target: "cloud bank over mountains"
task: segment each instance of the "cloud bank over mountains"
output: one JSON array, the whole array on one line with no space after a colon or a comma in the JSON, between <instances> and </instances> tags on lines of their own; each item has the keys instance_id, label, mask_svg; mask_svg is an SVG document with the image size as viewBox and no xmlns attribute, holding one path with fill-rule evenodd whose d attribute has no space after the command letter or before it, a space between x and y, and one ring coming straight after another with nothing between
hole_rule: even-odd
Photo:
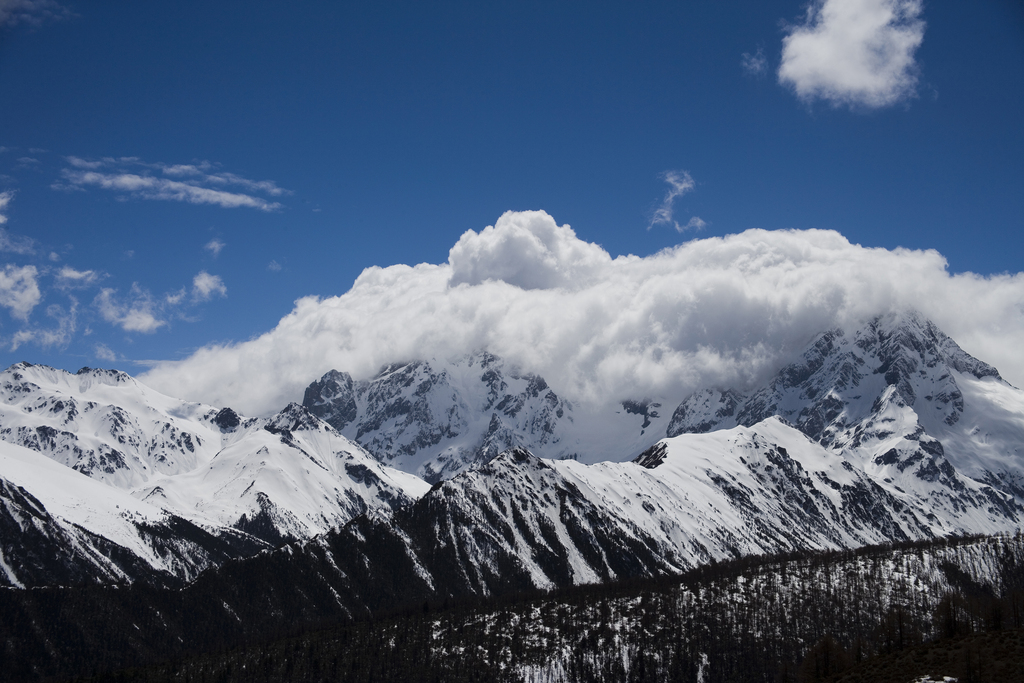
<instances>
[{"instance_id":1,"label":"cloud bank over mountains","mask_svg":"<svg viewBox=\"0 0 1024 683\"><path fill-rule=\"evenodd\" d=\"M367 268L344 295L322 299L306 296L269 332L245 342L204 347L185 360L159 363L142 376L142 382L171 395L233 407L247 414L267 414L300 397L307 383L333 367L366 378L385 364L423 358L448 358L485 349L544 377L559 394L572 401L597 404L643 397L677 399L702 386L751 386L777 370L818 333L834 326L851 326L891 310L914 308L934 321L969 352L997 366L1009 382L1024 386L1024 273L987 276L948 273L946 260L934 250L863 248L833 231L748 231L735 235L694 240L647 257L612 256L542 211L507 212L491 227L465 233L451 250L448 263Z\"/></svg>"}]
</instances>

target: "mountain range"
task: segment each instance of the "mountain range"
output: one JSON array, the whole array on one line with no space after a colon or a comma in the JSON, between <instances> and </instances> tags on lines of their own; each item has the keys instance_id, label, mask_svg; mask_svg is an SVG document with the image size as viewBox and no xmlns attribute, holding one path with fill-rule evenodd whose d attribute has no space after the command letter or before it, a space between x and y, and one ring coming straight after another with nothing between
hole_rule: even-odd
<instances>
[{"instance_id":1,"label":"mountain range","mask_svg":"<svg viewBox=\"0 0 1024 683\"><path fill-rule=\"evenodd\" d=\"M243 417L228 407L187 402L156 393L120 371L85 369L76 374L20 362L0 374L0 582L13 587L139 582L179 587L234 563L292 563L349 612L379 607L381 594L419 596L492 595L521 588L544 588L676 573L710 561L789 550L850 548L867 544L1019 529L1024 509L1024 394L920 316L912 312L882 316L853 329L823 331L762 387L706 387L676 405L647 397L616 397L603 412L567 400L544 380L486 352L393 364L362 380L336 369L309 384L302 400L269 417Z\"/></svg>"}]
</instances>

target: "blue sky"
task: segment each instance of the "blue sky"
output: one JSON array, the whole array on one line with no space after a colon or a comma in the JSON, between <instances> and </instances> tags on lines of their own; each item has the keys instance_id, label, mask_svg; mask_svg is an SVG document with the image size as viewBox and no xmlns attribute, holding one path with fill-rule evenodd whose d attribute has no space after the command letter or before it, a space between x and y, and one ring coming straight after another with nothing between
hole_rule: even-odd
<instances>
[{"instance_id":1,"label":"blue sky","mask_svg":"<svg viewBox=\"0 0 1024 683\"><path fill-rule=\"evenodd\" d=\"M609 254L648 256L683 242L763 229L833 229L863 247L935 249L948 260L948 273L1017 274L1024 249L1024 8L1012 0L949 1L857 0L698 3L552 2L477 3L221 2L134 3L0 0L0 216L5 217L0 288L0 364L29 360L74 370L87 364L142 371L144 361L184 359L206 345L241 342L273 329L300 297L342 296L365 267L444 262L462 234L494 224L505 211L542 210ZM880 12L895 9L904 13L869 36L881 64L866 82L846 44Z\"/></svg>"}]
</instances>

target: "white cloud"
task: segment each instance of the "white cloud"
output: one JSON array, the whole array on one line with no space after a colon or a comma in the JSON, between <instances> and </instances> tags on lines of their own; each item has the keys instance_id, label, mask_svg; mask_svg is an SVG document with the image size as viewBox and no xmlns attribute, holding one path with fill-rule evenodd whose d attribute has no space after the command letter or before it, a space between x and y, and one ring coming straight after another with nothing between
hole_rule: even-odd
<instances>
[{"instance_id":1,"label":"white cloud","mask_svg":"<svg viewBox=\"0 0 1024 683\"><path fill-rule=\"evenodd\" d=\"M0 306L10 309L12 316L22 320L26 320L34 307L41 301L42 297L37 280L38 271L35 266L28 265L20 267L8 263L0 272Z\"/></svg>"},{"instance_id":2,"label":"white cloud","mask_svg":"<svg viewBox=\"0 0 1024 683\"><path fill-rule=\"evenodd\" d=\"M59 289L63 290L87 288L97 283L104 275L92 270L79 271L69 266L63 266L56 276L55 286Z\"/></svg>"},{"instance_id":3,"label":"white cloud","mask_svg":"<svg viewBox=\"0 0 1024 683\"><path fill-rule=\"evenodd\" d=\"M305 385L333 367L366 378L386 363L418 358L449 357L484 348L545 377L556 391L573 401L600 403L641 396L680 400L697 386L752 385L767 378L816 334L834 326L849 326L888 311L912 307L929 317L971 353L999 368L1010 382L1024 386L1024 274L987 276L948 273L945 259L936 252L861 247L832 231L749 231L736 235L695 240L647 257L612 257L541 212L504 215L493 228L467 232L451 251L449 263L367 268L344 295L323 299L305 297L270 331L250 341L205 347L184 361L159 363L143 376L143 381L166 394L233 407L249 414L269 413L302 396Z\"/></svg>"},{"instance_id":4,"label":"white cloud","mask_svg":"<svg viewBox=\"0 0 1024 683\"><path fill-rule=\"evenodd\" d=\"M133 198L215 205L225 208L252 208L269 212L278 210L283 207L279 202L266 200L261 194L276 197L291 193L279 187L272 181L253 181L232 173L205 173L216 166L205 161L197 165L171 165L160 163L146 163L135 157L107 158L99 160L88 160L75 157L66 157L70 167L62 171L63 182L53 184L55 189L82 190L88 187L95 187L125 194ZM240 187L244 192L228 191L223 187Z\"/></svg>"},{"instance_id":5,"label":"white cloud","mask_svg":"<svg viewBox=\"0 0 1024 683\"><path fill-rule=\"evenodd\" d=\"M282 270L282 266L275 260L271 260L267 266L267 270L274 272L279 272Z\"/></svg>"},{"instance_id":6,"label":"white cloud","mask_svg":"<svg viewBox=\"0 0 1024 683\"><path fill-rule=\"evenodd\" d=\"M779 82L792 88L801 99L808 101L821 98L835 105L865 106L875 108L890 105L914 95L917 81L917 66L913 55L923 40L925 23L919 19L922 9L922 0L814 0L808 9L805 23L792 28L783 41L782 59L778 72Z\"/></svg>"},{"instance_id":7,"label":"white cloud","mask_svg":"<svg viewBox=\"0 0 1024 683\"><path fill-rule=\"evenodd\" d=\"M218 238L214 238L204 246L204 249L211 252L215 258L223 249L227 244Z\"/></svg>"},{"instance_id":8,"label":"white cloud","mask_svg":"<svg viewBox=\"0 0 1024 683\"><path fill-rule=\"evenodd\" d=\"M681 233L692 228L701 229L707 224L698 217L691 218L686 224L681 224L674 219L674 204L676 199L690 192L695 188L695 183L688 171L666 171L661 176L669 186L660 206L656 209L648 226L648 231L656 225L668 225L674 227L677 232Z\"/></svg>"},{"instance_id":9,"label":"white cloud","mask_svg":"<svg viewBox=\"0 0 1024 683\"><path fill-rule=\"evenodd\" d=\"M741 65L744 71L750 75L759 76L767 72L768 65L767 60L764 54L763 49L759 47L755 54L743 53L741 57Z\"/></svg>"},{"instance_id":10,"label":"white cloud","mask_svg":"<svg viewBox=\"0 0 1024 683\"><path fill-rule=\"evenodd\" d=\"M227 289L220 277L203 271L194 276L192 293L194 301L205 301L210 299L215 295L222 297L227 296Z\"/></svg>"},{"instance_id":11,"label":"white cloud","mask_svg":"<svg viewBox=\"0 0 1024 683\"><path fill-rule=\"evenodd\" d=\"M37 25L48 19L61 19L69 17L71 14L69 10L53 0L0 0L0 26L22 23Z\"/></svg>"},{"instance_id":12,"label":"white cloud","mask_svg":"<svg viewBox=\"0 0 1024 683\"><path fill-rule=\"evenodd\" d=\"M133 284L127 300L122 300L117 297L117 290L112 288L103 288L94 300L94 304L98 309L103 319L122 328L128 332L152 333L168 323L160 318L158 308L150 294Z\"/></svg>"}]
</instances>

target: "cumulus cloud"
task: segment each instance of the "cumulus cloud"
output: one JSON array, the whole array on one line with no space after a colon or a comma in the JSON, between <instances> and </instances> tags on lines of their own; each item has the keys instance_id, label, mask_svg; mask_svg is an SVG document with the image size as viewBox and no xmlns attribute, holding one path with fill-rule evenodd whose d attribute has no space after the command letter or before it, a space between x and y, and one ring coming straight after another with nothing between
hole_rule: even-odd
<instances>
[{"instance_id":1,"label":"cumulus cloud","mask_svg":"<svg viewBox=\"0 0 1024 683\"><path fill-rule=\"evenodd\" d=\"M851 105L875 108L890 105L914 95L917 81L917 67L914 54L923 41L925 23L919 18L922 10L922 0L814 0L808 9L805 22L792 28L783 41L782 59L778 72L779 83L791 87L802 100L824 99L836 106Z\"/></svg>"},{"instance_id":2,"label":"cumulus cloud","mask_svg":"<svg viewBox=\"0 0 1024 683\"><path fill-rule=\"evenodd\" d=\"M246 342L204 347L186 360L156 364L141 379L164 393L236 408L248 414L269 413L298 398L308 383L333 367L367 378L386 363L433 357L448 358L485 348L546 379L555 390L570 400L597 404L638 397L662 397L670 403L703 386L753 386L770 376L821 331L837 326L850 327L885 312L913 307L933 320L969 352L997 366L1009 381L1024 386L1024 273L987 276L948 273L946 261L938 252L861 247L832 231L749 231L736 235L695 240L647 257L613 257L540 211L505 215L492 227L466 233L452 249L447 263L366 268L346 294L324 299L305 297L269 332Z\"/></svg>"},{"instance_id":3,"label":"cumulus cloud","mask_svg":"<svg viewBox=\"0 0 1024 683\"><path fill-rule=\"evenodd\" d=\"M479 234L472 230L467 231L450 251L451 285L477 285L488 280L497 280L524 289L547 289L555 287L577 288L586 285L597 271L610 260L609 255L597 245L579 240L568 225L559 226L546 213L539 211L507 212L492 226L485 227Z\"/></svg>"},{"instance_id":4,"label":"cumulus cloud","mask_svg":"<svg viewBox=\"0 0 1024 683\"><path fill-rule=\"evenodd\" d=\"M227 289L220 277L203 271L194 276L192 293L194 301L206 301L210 299L215 295L222 297L227 296Z\"/></svg>"},{"instance_id":5,"label":"cumulus cloud","mask_svg":"<svg viewBox=\"0 0 1024 683\"><path fill-rule=\"evenodd\" d=\"M227 244L218 238L214 238L204 246L204 249L211 252L215 258L223 249Z\"/></svg>"},{"instance_id":6,"label":"cumulus cloud","mask_svg":"<svg viewBox=\"0 0 1024 683\"><path fill-rule=\"evenodd\" d=\"M267 270L273 272L280 272L283 267L275 260L271 260L267 266Z\"/></svg>"},{"instance_id":7,"label":"cumulus cloud","mask_svg":"<svg viewBox=\"0 0 1024 683\"><path fill-rule=\"evenodd\" d=\"M41 301L42 297L37 278L38 272L35 266L29 265L19 267L8 263L0 272L0 305L9 309L13 317L23 320L27 320L29 315L35 306Z\"/></svg>"},{"instance_id":8,"label":"cumulus cloud","mask_svg":"<svg viewBox=\"0 0 1024 683\"><path fill-rule=\"evenodd\" d=\"M118 298L117 290L112 288L103 288L93 301L104 320L120 327L125 331L130 332L152 333L167 324L166 320L160 319L158 307L152 296L134 283L126 299Z\"/></svg>"},{"instance_id":9,"label":"cumulus cloud","mask_svg":"<svg viewBox=\"0 0 1024 683\"><path fill-rule=\"evenodd\" d=\"M173 201L220 206L224 208L254 208L268 213L283 208L281 203L263 198L260 194L276 197L290 193L270 181L253 181L231 173L206 173L216 166L206 161L199 165L171 165L160 163L147 163L135 157L107 158L99 160L88 160L75 157L67 157L69 167L62 170L62 181L54 184L54 189L77 190L95 187L120 193L124 196L141 199ZM228 190L224 187L239 188L243 191Z\"/></svg>"},{"instance_id":10,"label":"cumulus cloud","mask_svg":"<svg viewBox=\"0 0 1024 683\"><path fill-rule=\"evenodd\" d=\"M648 226L648 231L656 225L668 225L674 227L677 232L682 233L689 229L701 229L707 224L698 217L691 218L687 223L681 225L674 217L674 204L676 199L688 193L694 189L695 183L688 171L678 171L666 171L661 176L669 186L665 196L659 206L655 211Z\"/></svg>"},{"instance_id":11,"label":"cumulus cloud","mask_svg":"<svg viewBox=\"0 0 1024 683\"><path fill-rule=\"evenodd\" d=\"M72 15L69 10L53 0L0 0L0 27L22 23L37 25L48 19L63 19Z\"/></svg>"}]
</instances>

